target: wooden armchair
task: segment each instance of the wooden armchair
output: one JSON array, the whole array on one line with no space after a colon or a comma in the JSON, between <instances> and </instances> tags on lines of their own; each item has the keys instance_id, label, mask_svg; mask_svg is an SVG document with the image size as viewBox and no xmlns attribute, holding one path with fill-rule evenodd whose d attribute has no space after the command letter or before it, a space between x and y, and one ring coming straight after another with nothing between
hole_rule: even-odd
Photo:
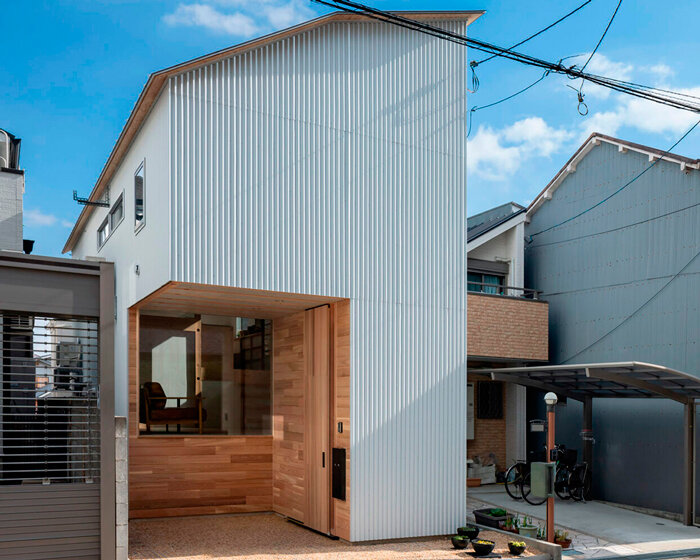
<instances>
[{"instance_id":1,"label":"wooden armchair","mask_svg":"<svg viewBox=\"0 0 700 560\"><path fill-rule=\"evenodd\" d=\"M145 382L141 387L141 394L139 415L141 422L146 424L146 431L150 434L152 425L165 425L167 433L169 425L173 424L177 425L177 432L180 432L181 425L193 425L197 427L200 435L203 431L203 423L206 419L206 411L203 407L203 398L201 393L192 398L184 397L167 397L160 383L154 382ZM177 406L168 408L166 406L168 400L177 400ZM181 406L182 402L186 403L194 401L194 405Z\"/></svg>"}]
</instances>

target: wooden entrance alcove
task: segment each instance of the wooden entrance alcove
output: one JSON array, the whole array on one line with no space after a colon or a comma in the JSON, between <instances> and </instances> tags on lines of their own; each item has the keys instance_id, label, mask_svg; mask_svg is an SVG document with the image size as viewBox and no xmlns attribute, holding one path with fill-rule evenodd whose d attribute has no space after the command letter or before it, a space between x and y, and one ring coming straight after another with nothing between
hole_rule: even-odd
<instances>
[{"instance_id":1,"label":"wooden entrance alcove","mask_svg":"<svg viewBox=\"0 0 700 560\"><path fill-rule=\"evenodd\" d=\"M222 513L275 512L293 519L315 530L350 540L350 300L336 298L174 282L169 282L129 309L129 510L131 518L159 517ZM272 412L271 433L260 435L143 434L139 424L140 364L139 332L141 319L145 314L192 318L196 341L195 367L201 368L201 315L263 318L272 320ZM331 497L333 448L345 450L345 500Z\"/></svg>"}]
</instances>

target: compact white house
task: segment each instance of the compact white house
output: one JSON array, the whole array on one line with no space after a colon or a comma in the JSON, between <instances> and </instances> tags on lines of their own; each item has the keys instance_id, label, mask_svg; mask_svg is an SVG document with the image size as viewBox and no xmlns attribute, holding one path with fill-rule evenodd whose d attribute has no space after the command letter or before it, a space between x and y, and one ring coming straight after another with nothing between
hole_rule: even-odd
<instances>
[{"instance_id":1,"label":"compact white house","mask_svg":"<svg viewBox=\"0 0 700 560\"><path fill-rule=\"evenodd\" d=\"M116 413L129 420L129 516L142 517L274 510L321 532L359 541L452 533L465 520L466 438L466 72L467 50L450 42L350 14L336 13L152 74L89 198L107 204L86 206L64 248L78 258L99 256L115 263L116 291L115 362ZM409 16L462 33L481 12L405 12Z\"/></svg>"}]
</instances>

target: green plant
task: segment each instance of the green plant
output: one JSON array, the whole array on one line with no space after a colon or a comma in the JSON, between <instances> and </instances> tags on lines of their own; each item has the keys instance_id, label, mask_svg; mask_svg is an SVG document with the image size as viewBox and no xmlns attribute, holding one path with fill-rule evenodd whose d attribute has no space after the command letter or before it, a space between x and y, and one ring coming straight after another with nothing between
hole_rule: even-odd
<instances>
[{"instance_id":1,"label":"green plant","mask_svg":"<svg viewBox=\"0 0 700 560\"><path fill-rule=\"evenodd\" d=\"M500 517L504 516L508 513L505 509L499 508L494 508L489 511L491 516L496 517Z\"/></svg>"},{"instance_id":2,"label":"green plant","mask_svg":"<svg viewBox=\"0 0 700 560\"><path fill-rule=\"evenodd\" d=\"M526 545L526 543L521 541L509 541L508 545L512 545L516 547L525 547Z\"/></svg>"}]
</instances>

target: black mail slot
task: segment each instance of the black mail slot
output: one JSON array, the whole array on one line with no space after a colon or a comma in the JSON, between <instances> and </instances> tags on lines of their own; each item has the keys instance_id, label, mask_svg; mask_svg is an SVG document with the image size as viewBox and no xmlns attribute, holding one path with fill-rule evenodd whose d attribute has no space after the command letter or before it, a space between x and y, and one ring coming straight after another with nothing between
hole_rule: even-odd
<instances>
[{"instance_id":1,"label":"black mail slot","mask_svg":"<svg viewBox=\"0 0 700 560\"><path fill-rule=\"evenodd\" d=\"M332 448L332 497L344 501L346 500L346 448Z\"/></svg>"}]
</instances>

